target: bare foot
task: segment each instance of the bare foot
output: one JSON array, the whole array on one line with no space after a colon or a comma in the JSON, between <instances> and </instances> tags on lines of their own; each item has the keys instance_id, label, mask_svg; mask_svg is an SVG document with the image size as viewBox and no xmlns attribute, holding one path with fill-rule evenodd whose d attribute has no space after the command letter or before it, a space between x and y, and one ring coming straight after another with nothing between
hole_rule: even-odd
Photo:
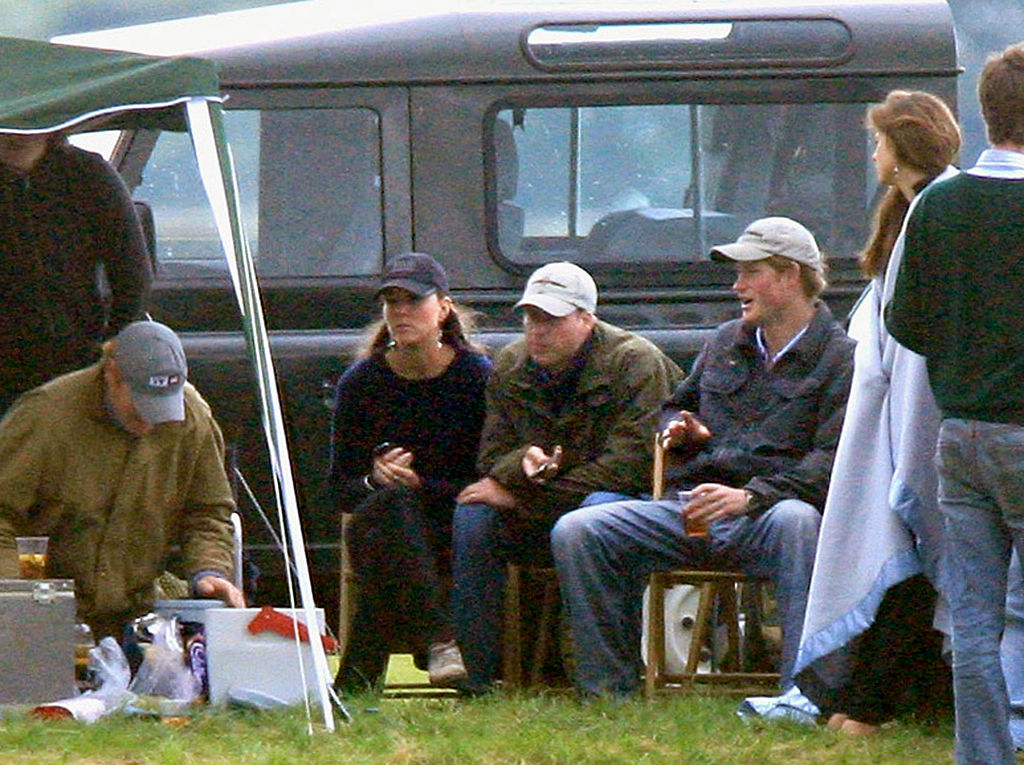
<instances>
[{"instance_id":1,"label":"bare foot","mask_svg":"<svg viewBox=\"0 0 1024 765\"><path fill-rule=\"evenodd\" d=\"M840 730L843 724L849 719L847 715L843 713L833 713L830 717L826 725L826 729L836 731Z\"/></svg>"},{"instance_id":2,"label":"bare foot","mask_svg":"<svg viewBox=\"0 0 1024 765\"><path fill-rule=\"evenodd\" d=\"M841 733L852 736L870 736L875 734L879 731L879 726L858 721L848 717L842 724L840 729Z\"/></svg>"}]
</instances>

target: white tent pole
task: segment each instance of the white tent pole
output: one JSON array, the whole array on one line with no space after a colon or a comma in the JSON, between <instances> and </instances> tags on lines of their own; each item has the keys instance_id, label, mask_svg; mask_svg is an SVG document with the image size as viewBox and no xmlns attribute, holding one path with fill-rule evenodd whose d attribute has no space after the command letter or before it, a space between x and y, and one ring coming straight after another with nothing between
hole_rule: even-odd
<instances>
[{"instance_id":1,"label":"white tent pole","mask_svg":"<svg viewBox=\"0 0 1024 765\"><path fill-rule=\"evenodd\" d=\"M318 633L315 607L277 385L252 257L241 224L237 183L229 148L223 140L217 141L219 123L215 123L213 110L222 108L202 98L191 98L186 105L190 131L201 176L211 205L242 315L246 339L257 375L264 427L274 473L279 505L283 506L288 536L297 576L304 615L309 630L316 682L327 731L334 731L334 718L329 696L330 679L324 646L316 637Z\"/></svg>"}]
</instances>

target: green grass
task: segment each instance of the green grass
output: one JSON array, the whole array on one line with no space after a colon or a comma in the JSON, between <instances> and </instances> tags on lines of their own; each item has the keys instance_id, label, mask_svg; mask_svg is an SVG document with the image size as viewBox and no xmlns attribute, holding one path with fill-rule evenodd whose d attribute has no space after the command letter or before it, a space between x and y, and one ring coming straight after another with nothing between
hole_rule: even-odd
<instances>
[{"instance_id":1,"label":"green grass","mask_svg":"<svg viewBox=\"0 0 1024 765\"><path fill-rule=\"evenodd\" d=\"M345 700L354 722L340 723L333 734L321 731L322 721L315 715L312 736L302 709L271 713L205 710L177 728L151 719L112 717L91 726L70 722L41 722L22 717L0 719L0 764L37 765L72 763L86 765L219 765L223 764L274 765L345 763L464 763L486 765L603 765L615 763L666 763L689 765L757 765L817 763L852 765L939 765L952 762L953 737L951 729L898 722L871 739L851 739L817 728L790 723L747 722L735 716L736 698L689 696L664 697L652 702L641 701L580 703L570 696L522 693L470 700L434 699L397 700L368 695ZM405 681L413 674L407 664L394 667Z\"/></svg>"}]
</instances>

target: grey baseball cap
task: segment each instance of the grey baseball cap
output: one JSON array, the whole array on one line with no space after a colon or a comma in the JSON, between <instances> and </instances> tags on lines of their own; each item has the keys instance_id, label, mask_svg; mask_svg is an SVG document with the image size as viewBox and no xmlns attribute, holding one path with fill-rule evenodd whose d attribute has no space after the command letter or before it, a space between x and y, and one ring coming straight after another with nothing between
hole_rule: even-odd
<instances>
[{"instance_id":1,"label":"grey baseball cap","mask_svg":"<svg viewBox=\"0 0 1024 765\"><path fill-rule=\"evenodd\" d=\"M808 229L796 221L786 217L776 216L757 219L747 227L735 243L717 246L711 249L710 257L715 260L746 261L762 260L773 256L780 256L808 266L818 271L823 271L823 262L821 253L813 236Z\"/></svg>"},{"instance_id":2,"label":"grey baseball cap","mask_svg":"<svg viewBox=\"0 0 1024 765\"><path fill-rule=\"evenodd\" d=\"M113 355L122 378L129 386L133 403L143 419L152 424L184 420L184 387L187 377L186 359L180 340L169 327L154 321L139 321L127 325L116 335Z\"/></svg>"},{"instance_id":3,"label":"grey baseball cap","mask_svg":"<svg viewBox=\"0 0 1024 765\"><path fill-rule=\"evenodd\" d=\"M553 316L560 317L566 316L579 308L594 313L597 305L597 286L589 273L575 264L563 261L545 265L536 270L529 278L523 294L515 307L534 306Z\"/></svg>"}]
</instances>

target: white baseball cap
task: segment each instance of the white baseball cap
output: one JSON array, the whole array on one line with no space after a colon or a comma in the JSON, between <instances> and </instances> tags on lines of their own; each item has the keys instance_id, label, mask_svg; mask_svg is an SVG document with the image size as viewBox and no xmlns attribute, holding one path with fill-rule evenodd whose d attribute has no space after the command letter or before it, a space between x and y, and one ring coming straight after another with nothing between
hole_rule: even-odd
<instances>
[{"instance_id":1,"label":"white baseball cap","mask_svg":"<svg viewBox=\"0 0 1024 765\"><path fill-rule=\"evenodd\" d=\"M597 286L589 273L575 264L563 261L544 265L535 271L529 278L522 297L514 307L534 306L553 316L560 317L566 316L579 308L594 313L597 305Z\"/></svg>"},{"instance_id":2,"label":"white baseball cap","mask_svg":"<svg viewBox=\"0 0 1024 765\"><path fill-rule=\"evenodd\" d=\"M713 260L750 261L762 260L774 256L780 256L808 266L820 272L823 268L822 255L814 238L810 231L796 221L786 217L776 216L757 219L747 227L735 243L717 246L712 249L710 255Z\"/></svg>"}]
</instances>

